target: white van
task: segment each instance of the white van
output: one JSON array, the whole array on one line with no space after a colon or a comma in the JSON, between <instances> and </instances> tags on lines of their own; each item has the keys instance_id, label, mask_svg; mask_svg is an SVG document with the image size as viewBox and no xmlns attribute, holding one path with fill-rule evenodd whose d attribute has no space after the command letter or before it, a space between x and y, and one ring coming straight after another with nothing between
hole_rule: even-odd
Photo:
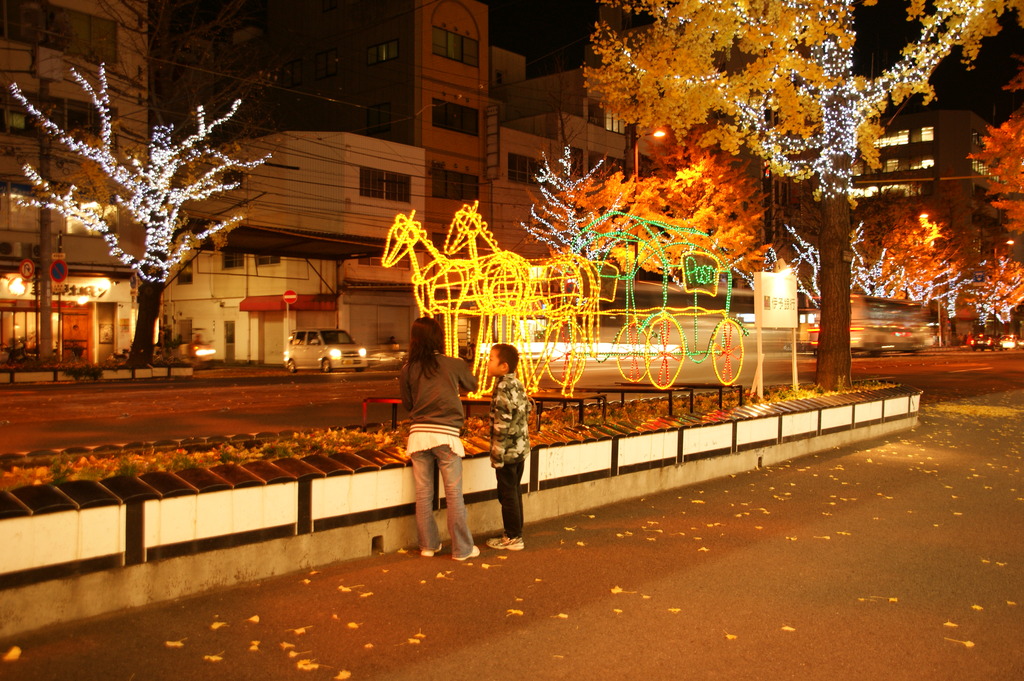
<instances>
[{"instance_id":1,"label":"white van","mask_svg":"<svg viewBox=\"0 0 1024 681\"><path fill-rule=\"evenodd\" d=\"M303 329L294 331L290 336L284 354L284 367L293 373L300 369L318 369L323 372L328 373L335 369L353 369L358 372L364 371L368 365L366 349L357 345L346 331L339 329Z\"/></svg>"}]
</instances>

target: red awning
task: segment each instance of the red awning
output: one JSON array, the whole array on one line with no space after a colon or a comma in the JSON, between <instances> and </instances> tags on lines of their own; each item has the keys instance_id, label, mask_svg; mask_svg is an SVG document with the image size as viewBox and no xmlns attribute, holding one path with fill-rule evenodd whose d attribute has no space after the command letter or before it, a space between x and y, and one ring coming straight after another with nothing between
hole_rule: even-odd
<instances>
[{"instance_id":1,"label":"red awning","mask_svg":"<svg viewBox=\"0 0 1024 681\"><path fill-rule=\"evenodd\" d=\"M336 311L336 298L330 294L298 294L297 301L288 307L293 310L330 311ZM282 295L266 295L262 296L250 296L242 300L239 306L240 311L256 312L261 311L283 311L287 308Z\"/></svg>"}]
</instances>

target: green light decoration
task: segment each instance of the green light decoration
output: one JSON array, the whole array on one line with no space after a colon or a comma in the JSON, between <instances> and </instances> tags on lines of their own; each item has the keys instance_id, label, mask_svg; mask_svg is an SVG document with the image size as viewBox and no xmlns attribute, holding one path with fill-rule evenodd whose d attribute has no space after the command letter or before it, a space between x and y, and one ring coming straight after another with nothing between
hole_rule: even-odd
<instances>
[{"instance_id":1,"label":"green light decoration","mask_svg":"<svg viewBox=\"0 0 1024 681\"><path fill-rule=\"evenodd\" d=\"M624 380L638 383L646 379L655 387L666 388L674 383L687 360L699 365L710 359L719 382L728 386L738 380L744 355L742 338L748 334L742 324L729 315L733 280L731 270L716 253L700 244L708 241L708 235L696 229L638 217L627 213L610 212L591 225L615 224L619 227L611 231L591 230L592 238L611 241L617 244L597 267L603 278L622 282L624 289L624 308L603 308L601 317L625 317L625 322L617 332L611 353L595 352L598 362L614 358ZM636 301L636 277L642 269L662 274L660 304L642 308ZM700 296L716 297L724 278L725 309L714 309L701 304ZM673 282L681 285L685 295L693 297L680 306L670 304L670 287ZM709 317L717 321L709 338L701 339L699 321Z\"/></svg>"}]
</instances>

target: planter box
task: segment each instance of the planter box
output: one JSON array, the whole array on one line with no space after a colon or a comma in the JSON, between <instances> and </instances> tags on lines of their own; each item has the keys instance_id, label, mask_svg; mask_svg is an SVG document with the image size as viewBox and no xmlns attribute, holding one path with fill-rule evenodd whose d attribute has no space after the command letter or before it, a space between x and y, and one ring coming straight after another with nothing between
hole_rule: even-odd
<instances>
[{"instance_id":1,"label":"planter box","mask_svg":"<svg viewBox=\"0 0 1024 681\"><path fill-rule=\"evenodd\" d=\"M107 380L130 379L132 378L132 371L129 369L104 369L102 375L103 379Z\"/></svg>"}]
</instances>

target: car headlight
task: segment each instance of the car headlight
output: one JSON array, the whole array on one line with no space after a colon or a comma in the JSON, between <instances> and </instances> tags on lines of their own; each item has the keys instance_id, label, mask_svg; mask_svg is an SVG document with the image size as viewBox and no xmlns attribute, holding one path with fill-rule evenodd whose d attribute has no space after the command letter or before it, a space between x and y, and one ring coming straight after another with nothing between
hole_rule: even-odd
<instances>
[{"instance_id":1,"label":"car headlight","mask_svg":"<svg viewBox=\"0 0 1024 681\"><path fill-rule=\"evenodd\" d=\"M341 351L336 348L331 348L329 351L329 355L331 359L340 359L342 355Z\"/></svg>"},{"instance_id":2,"label":"car headlight","mask_svg":"<svg viewBox=\"0 0 1024 681\"><path fill-rule=\"evenodd\" d=\"M366 357L367 352L365 348L360 347L358 352L360 357Z\"/></svg>"}]
</instances>

